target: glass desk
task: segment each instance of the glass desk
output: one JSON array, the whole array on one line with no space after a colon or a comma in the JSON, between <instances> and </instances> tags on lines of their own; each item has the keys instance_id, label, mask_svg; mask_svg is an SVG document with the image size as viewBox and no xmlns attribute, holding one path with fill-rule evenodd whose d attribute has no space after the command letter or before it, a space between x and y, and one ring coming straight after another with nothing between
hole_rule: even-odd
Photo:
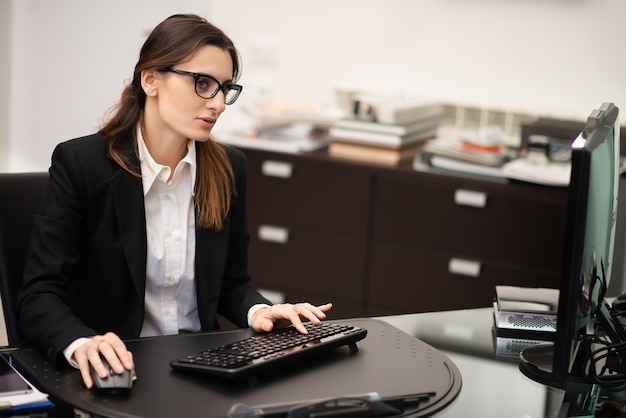
<instances>
[{"instance_id":1,"label":"glass desk","mask_svg":"<svg viewBox=\"0 0 626 418\"><path fill-rule=\"evenodd\" d=\"M438 416L442 417L549 418L561 416L560 411L564 396L564 391L543 386L525 377L519 370L517 361L496 359L492 335L493 315L493 308L475 309L379 317L383 320L431 345L445 353L458 367L462 375L463 385L459 396L454 403Z\"/></svg>"}]
</instances>

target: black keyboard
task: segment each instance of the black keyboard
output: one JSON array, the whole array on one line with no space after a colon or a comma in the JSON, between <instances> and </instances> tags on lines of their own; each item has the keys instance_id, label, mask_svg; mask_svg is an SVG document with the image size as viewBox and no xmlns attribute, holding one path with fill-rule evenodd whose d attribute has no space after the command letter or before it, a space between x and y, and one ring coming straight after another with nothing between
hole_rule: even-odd
<instances>
[{"instance_id":1,"label":"black keyboard","mask_svg":"<svg viewBox=\"0 0 626 418\"><path fill-rule=\"evenodd\" d=\"M210 374L231 379L238 379L247 378L251 384L256 382L256 374L283 365L288 362L308 357L339 346L348 345L351 353L357 352L356 342L366 337L367 330L351 325L325 322L320 324L304 323L309 334L302 334L292 326L253 336L222 346L210 349L169 362L171 367L178 370L198 372Z\"/></svg>"}]
</instances>

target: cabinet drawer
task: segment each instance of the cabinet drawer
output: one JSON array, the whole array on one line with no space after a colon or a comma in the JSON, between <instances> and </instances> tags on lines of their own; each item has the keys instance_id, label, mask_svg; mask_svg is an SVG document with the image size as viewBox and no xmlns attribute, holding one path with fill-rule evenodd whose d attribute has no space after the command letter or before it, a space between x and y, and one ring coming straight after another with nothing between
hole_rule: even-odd
<instances>
[{"instance_id":1,"label":"cabinet drawer","mask_svg":"<svg viewBox=\"0 0 626 418\"><path fill-rule=\"evenodd\" d=\"M279 225L291 228L302 227L350 235L364 238L367 232L372 180L372 172L362 167L342 165L328 161L313 161L295 156L247 152L249 169L248 182L248 215L251 222Z\"/></svg>"},{"instance_id":2,"label":"cabinet drawer","mask_svg":"<svg viewBox=\"0 0 626 418\"><path fill-rule=\"evenodd\" d=\"M308 294L327 295L329 301L335 296L348 300L362 302L364 294L364 283L366 259L366 246L365 241L344 236L302 229L289 230L286 241L282 243L267 241L258 237L259 225L252 224L250 228L251 238L249 256L249 268L256 286L287 292L293 290Z\"/></svg>"},{"instance_id":3,"label":"cabinet drawer","mask_svg":"<svg viewBox=\"0 0 626 418\"><path fill-rule=\"evenodd\" d=\"M390 313L411 312L421 312L471 308L491 306L496 285L513 285L533 287L558 287L559 281L558 275L539 270L526 270L504 264L497 264L459 256L454 254L417 250L413 248L381 244L373 244L371 258L369 284L367 292L367 304L377 308L388 307ZM469 265L464 268L463 261Z\"/></svg>"},{"instance_id":4,"label":"cabinet drawer","mask_svg":"<svg viewBox=\"0 0 626 418\"><path fill-rule=\"evenodd\" d=\"M544 190L540 187L533 186L535 190L528 190L521 184L500 184L477 181L448 181L444 178L436 179L432 176L388 176L379 176L376 185L376 194L373 217L373 239L378 241L411 245L425 249L448 251L500 262L508 262L559 271L565 226L566 197L564 189Z\"/></svg>"}]
</instances>

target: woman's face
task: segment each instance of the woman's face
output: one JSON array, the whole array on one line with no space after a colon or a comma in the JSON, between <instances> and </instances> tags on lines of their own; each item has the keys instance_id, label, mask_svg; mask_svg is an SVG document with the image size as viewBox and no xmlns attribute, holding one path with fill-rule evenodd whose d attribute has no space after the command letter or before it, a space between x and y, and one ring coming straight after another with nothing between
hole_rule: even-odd
<instances>
[{"instance_id":1,"label":"woman's face","mask_svg":"<svg viewBox=\"0 0 626 418\"><path fill-rule=\"evenodd\" d=\"M208 140L212 129L221 114L225 110L224 95L221 90L213 97L209 99L202 98L197 95L195 89L194 78L186 75L168 72L162 72L156 74L156 87L154 96L149 95L148 100L155 99L154 106L146 106L146 112L152 111L157 114L146 115L146 120L157 123L158 132L172 135L204 142ZM226 51L214 46L204 46L192 58L173 67L176 70L205 74L214 78L222 84L232 81L233 66L230 54Z\"/></svg>"}]
</instances>

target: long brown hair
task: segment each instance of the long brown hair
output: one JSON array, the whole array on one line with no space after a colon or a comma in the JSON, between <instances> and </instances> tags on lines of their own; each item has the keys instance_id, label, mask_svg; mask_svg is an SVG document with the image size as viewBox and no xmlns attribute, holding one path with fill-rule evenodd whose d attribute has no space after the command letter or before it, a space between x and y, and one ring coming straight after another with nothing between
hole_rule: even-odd
<instances>
[{"instance_id":1,"label":"long brown hair","mask_svg":"<svg viewBox=\"0 0 626 418\"><path fill-rule=\"evenodd\" d=\"M164 70L186 60L203 47L209 45L219 47L230 54L233 66L232 80L236 81L240 74L239 54L230 38L221 30L199 16L187 14L172 15L155 27L141 48L139 59L135 67L132 81L125 87L117 104L112 110L111 115L99 132L105 136L111 156L123 168L134 175L141 176L140 169L121 151L128 147L128 141L132 141L137 156L136 132L137 126L143 115L146 96L141 84L141 75L143 71L151 69ZM205 142L197 142L197 173L195 185L196 226L221 230L234 194L234 176L232 167L224 149L212 139Z\"/></svg>"}]
</instances>

